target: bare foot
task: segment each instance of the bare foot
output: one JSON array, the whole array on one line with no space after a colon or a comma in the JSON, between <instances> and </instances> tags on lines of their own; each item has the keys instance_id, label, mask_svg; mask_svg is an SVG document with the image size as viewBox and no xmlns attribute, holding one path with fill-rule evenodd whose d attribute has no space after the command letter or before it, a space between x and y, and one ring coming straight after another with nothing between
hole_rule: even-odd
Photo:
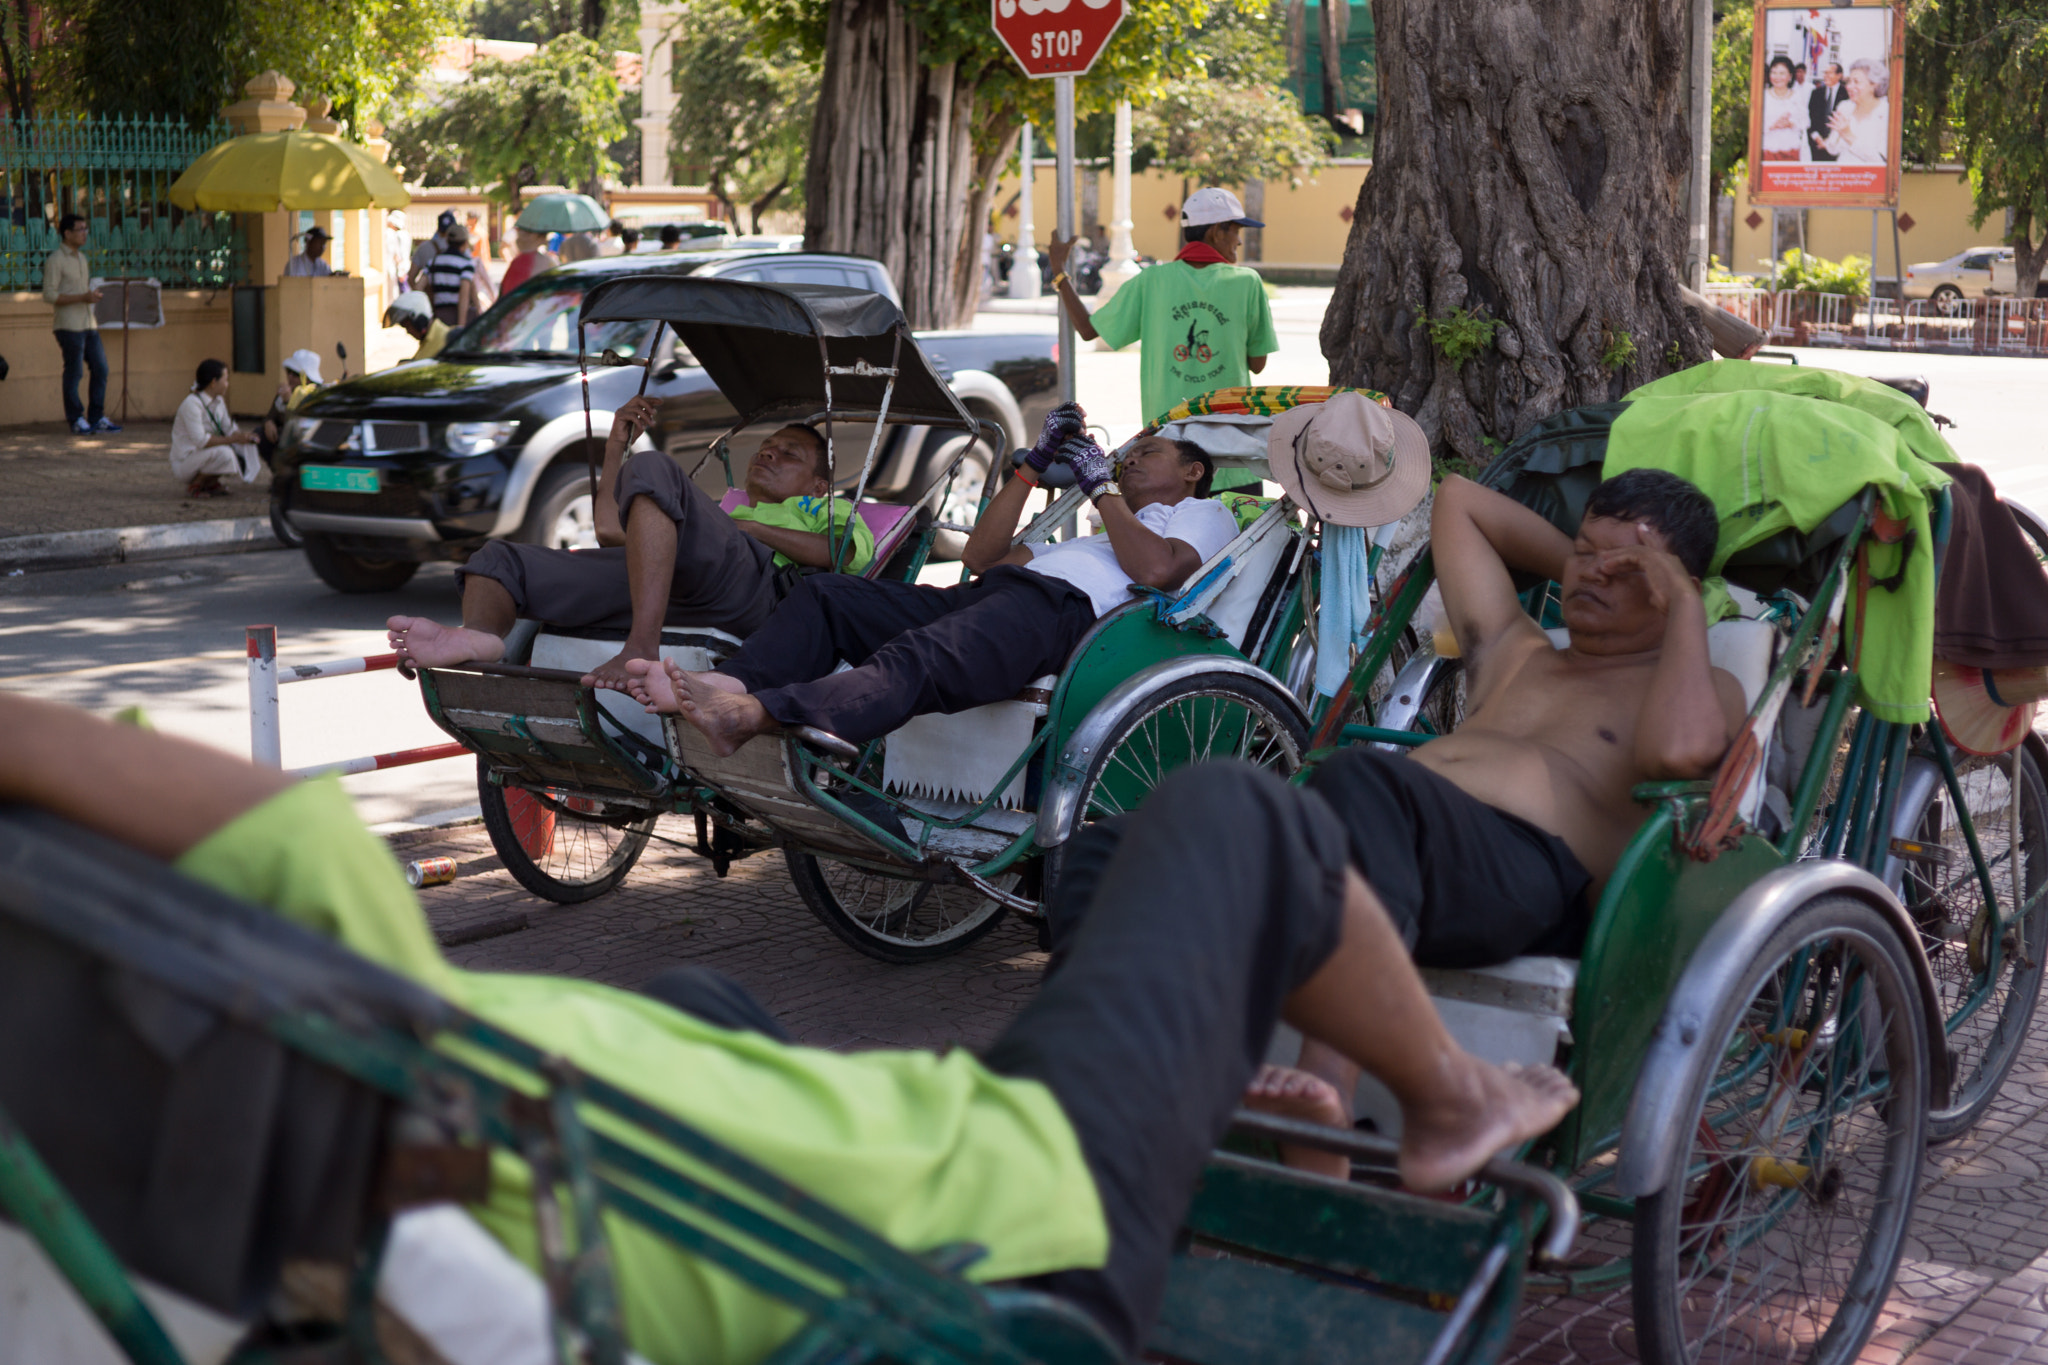
<instances>
[{"instance_id":1,"label":"bare foot","mask_svg":"<svg viewBox=\"0 0 2048 1365\"><path fill-rule=\"evenodd\" d=\"M486 632L460 627L446 627L426 618L394 616L387 619L388 641L404 662L424 667L447 667L470 662L491 663L502 658L503 642L501 638Z\"/></svg>"},{"instance_id":2,"label":"bare foot","mask_svg":"<svg viewBox=\"0 0 2048 1365\"><path fill-rule=\"evenodd\" d=\"M658 658L658 649L644 649L629 641L617 656L599 665L581 679L583 686L630 692L630 664L636 662L646 663Z\"/></svg>"},{"instance_id":3,"label":"bare foot","mask_svg":"<svg viewBox=\"0 0 2048 1365\"><path fill-rule=\"evenodd\" d=\"M686 672L670 669L670 680L678 685L677 700L679 713L702 733L713 753L721 757L730 756L751 738L780 729L779 725L758 700L743 691L736 693L707 680L720 675Z\"/></svg>"},{"instance_id":4,"label":"bare foot","mask_svg":"<svg viewBox=\"0 0 2048 1365\"><path fill-rule=\"evenodd\" d=\"M664 667L660 661L635 658L625 662L626 690L651 713L677 713L679 709L676 689L671 680L669 669Z\"/></svg>"},{"instance_id":5,"label":"bare foot","mask_svg":"<svg viewBox=\"0 0 2048 1365\"><path fill-rule=\"evenodd\" d=\"M691 674L705 685L735 695L747 695L747 687L739 679L714 671ZM680 688L686 675L679 665L671 660L663 663L675 687Z\"/></svg>"},{"instance_id":6,"label":"bare foot","mask_svg":"<svg viewBox=\"0 0 2048 1365\"><path fill-rule=\"evenodd\" d=\"M1460 1098L1428 1111L1404 1112L1399 1168L1404 1184L1424 1192L1451 1188L1464 1181L1496 1153L1547 1132L1579 1101L1579 1093L1563 1074L1548 1066L1495 1065L1466 1056L1471 1073L1453 1088Z\"/></svg>"},{"instance_id":7,"label":"bare foot","mask_svg":"<svg viewBox=\"0 0 2048 1365\"><path fill-rule=\"evenodd\" d=\"M1291 1067L1264 1064L1247 1087L1242 1102L1245 1108L1256 1112L1348 1130L1352 1125L1352 1114L1337 1089L1321 1077ZM1281 1158L1290 1168L1345 1181L1350 1177L1350 1158L1343 1154L1295 1144L1281 1144Z\"/></svg>"}]
</instances>

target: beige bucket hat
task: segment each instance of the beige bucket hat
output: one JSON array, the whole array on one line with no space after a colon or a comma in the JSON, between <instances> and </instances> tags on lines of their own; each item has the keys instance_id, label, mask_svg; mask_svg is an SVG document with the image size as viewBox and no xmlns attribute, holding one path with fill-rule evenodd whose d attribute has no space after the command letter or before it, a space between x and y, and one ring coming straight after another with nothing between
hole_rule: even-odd
<instances>
[{"instance_id":1,"label":"beige bucket hat","mask_svg":"<svg viewBox=\"0 0 2048 1365\"><path fill-rule=\"evenodd\" d=\"M1427 437L1412 419L1354 392L1343 392L1320 403L1299 405L1275 418L1268 435L1268 461L1271 474L1294 502L1327 523L1373 528L1396 521L1413 509L1429 489L1431 470Z\"/></svg>"}]
</instances>

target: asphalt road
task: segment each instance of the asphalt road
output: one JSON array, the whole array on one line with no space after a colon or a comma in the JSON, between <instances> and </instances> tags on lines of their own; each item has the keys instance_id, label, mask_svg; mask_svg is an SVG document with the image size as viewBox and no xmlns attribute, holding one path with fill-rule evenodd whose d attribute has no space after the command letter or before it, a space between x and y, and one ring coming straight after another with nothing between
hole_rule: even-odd
<instances>
[{"instance_id":1,"label":"asphalt road","mask_svg":"<svg viewBox=\"0 0 2048 1365\"><path fill-rule=\"evenodd\" d=\"M308 662L385 652L382 621L394 612L455 615L451 566L429 565L401 592L368 596L338 595L319 581L298 552L274 550L0 578L0 687L67 702L101 714L140 705L158 727L244 756L250 752L245 627L254 623L277 626L282 660ZM283 761L293 768L446 741L421 708L417 687L389 671L285 686L279 694ZM459 758L344 778L366 821L404 821L475 804L475 768Z\"/></svg>"},{"instance_id":2,"label":"asphalt road","mask_svg":"<svg viewBox=\"0 0 2048 1365\"><path fill-rule=\"evenodd\" d=\"M340 596L319 583L296 552L272 551L0 578L0 687L29 691L104 713L140 704L161 728L246 755L249 734L243 627L263 622L279 627L281 659L306 662L383 652L382 621L400 611L450 619L457 613L449 565L427 566L403 591L373 596ZM1801 361L1868 374L1921 374L1932 384L1931 407L1959 422L1949 436L1961 458L1986 466L2005 494L2048 513L2048 441L2034 387L2048 379L2048 361L1807 350ZM284 762L300 766L439 742L444 737L425 719L415 687L390 672L288 686L280 693ZM464 760L451 760L344 779L370 822L415 822L474 804L474 771ZM1274 303L1281 348L1263 379L1281 383L1326 383L1315 334L1328 291L1288 289ZM1137 349L1111 354L1083 348L1078 386L1084 405L1121 440L1138 426ZM1023 330L1053 327L1047 310L982 315L979 326Z\"/></svg>"}]
</instances>

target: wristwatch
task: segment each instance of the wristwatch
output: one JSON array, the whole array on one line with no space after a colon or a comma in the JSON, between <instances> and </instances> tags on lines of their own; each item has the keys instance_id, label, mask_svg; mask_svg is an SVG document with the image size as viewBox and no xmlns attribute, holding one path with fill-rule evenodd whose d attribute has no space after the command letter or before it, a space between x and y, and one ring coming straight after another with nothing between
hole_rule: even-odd
<instances>
[{"instance_id":1,"label":"wristwatch","mask_svg":"<svg viewBox=\"0 0 2048 1365\"><path fill-rule=\"evenodd\" d=\"M1092 492L1088 495L1092 504L1099 506L1102 499L1109 496L1123 496L1119 485L1114 479L1101 484Z\"/></svg>"},{"instance_id":2,"label":"wristwatch","mask_svg":"<svg viewBox=\"0 0 2048 1365\"><path fill-rule=\"evenodd\" d=\"M1056 293L1061 286L1070 282L1070 277L1063 269L1052 278L1050 286Z\"/></svg>"}]
</instances>

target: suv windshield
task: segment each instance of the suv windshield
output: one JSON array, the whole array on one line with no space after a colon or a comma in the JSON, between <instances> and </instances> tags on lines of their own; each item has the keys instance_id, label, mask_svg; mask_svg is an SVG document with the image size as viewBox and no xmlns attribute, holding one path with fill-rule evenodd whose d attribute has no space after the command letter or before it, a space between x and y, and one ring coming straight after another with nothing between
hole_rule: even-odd
<instances>
[{"instance_id":1,"label":"suv windshield","mask_svg":"<svg viewBox=\"0 0 2048 1365\"><path fill-rule=\"evenodd\" d=\"M449 353L573 357L577 352L576 319L585 292L583 279L542 279L521 287L499 301L464 329L448 348ZM653 324L641 321L618 321L584 327L584 349L593 358L609 348L626 357L640 356L651 337Z\"/></svg>"}]
</instances>

